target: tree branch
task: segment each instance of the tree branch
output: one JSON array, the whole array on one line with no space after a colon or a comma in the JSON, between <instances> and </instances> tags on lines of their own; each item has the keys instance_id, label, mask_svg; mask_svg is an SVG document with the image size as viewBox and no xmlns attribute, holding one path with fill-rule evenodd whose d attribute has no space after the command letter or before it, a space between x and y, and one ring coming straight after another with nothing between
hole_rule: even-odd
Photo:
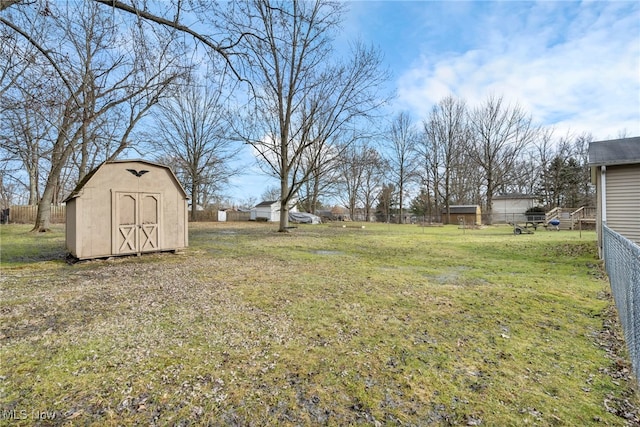
<instances>
[{"instance_id":1,"label":"tree branch","mask_svg":"<svg viewBox=\"0 0 640 427\"><path fill-rule=\"evenodd\" d=\"M8 8L13 5L21 2L23 0L0 0L0 11L2 11Z\"/></svg>"},{"instance_id":2,"label":"tree branch","mask_svg":"<svg viewBox=\"0 0 640 427\"><path fill-rule=\"evenodd\" d=\"M213 42L207 37L193 30L188 27L177 22L178 17L176 14L176 20L172 21L167 19L136 8L117 0L94 0L95 2L106 5L113 8L118 9L164 26L172 28L190 35L210 48L222 56L229 67L238 80L242 82L246 82L251 85L250 81L242 77L233 66L228 50L236 46L242 39L251 34L247 33L241 34L238 40L234 43L227 46L221 46Z\"/></svg>"},{"instance_id":3,"label":"tree branch","mask_svg":"<svg viewBox=\"0 0 640 427\"><path fill-rule=\"evenodd\" d=\"M6 25L16 32L22 36L32 45L41 52L44 56L54 68L65 85L69 90L77 106L80 106L81 104L74 92L74 90L69 82L65 77L62 71L58 66L55 61L43 47L31 37L20 28L0 16L0 22ZM5 4L3 2L3 7Z\"/></svg>"}]
</instances>

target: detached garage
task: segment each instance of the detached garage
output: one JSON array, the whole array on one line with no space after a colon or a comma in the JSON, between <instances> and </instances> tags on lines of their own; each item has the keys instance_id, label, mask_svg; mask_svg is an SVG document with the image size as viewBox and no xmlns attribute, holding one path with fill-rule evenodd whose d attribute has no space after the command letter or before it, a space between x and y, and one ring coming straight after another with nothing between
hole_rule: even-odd
<instances>
[{"instance_id":1,"label":"detached garage","mask_svg":"<svg viewBox=\"0 0 640 427\"><path fill-rule=\"evenodd\" d=\"M188 246L187 195L169 167L142 160L122 160L105 162L88 174L78 185L66 200L66 246L71 255L79 259L85 259L181 249Z\"/></svg>"}]
</instances>

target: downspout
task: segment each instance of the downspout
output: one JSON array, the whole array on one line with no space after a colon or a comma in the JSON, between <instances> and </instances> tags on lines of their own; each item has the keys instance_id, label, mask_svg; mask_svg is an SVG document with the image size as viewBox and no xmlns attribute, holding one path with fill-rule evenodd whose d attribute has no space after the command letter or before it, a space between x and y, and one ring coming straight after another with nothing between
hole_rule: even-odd
<instances>
[{"instance_id":1,"label":"downspout","mask_svg":"<svg viewBox=\"0 0 640 427\"><path fill-rule=\"evenodd\" d=\"M601 216L600 226L598 239L599 247L600 258L603 259L605 258L603 236L604 238L604 230L603 228L606 224L607 219L606 212L606 166L602 165L600 169L600 187L601 189L600 194Z\"/></svg>"},{"instance_id":2,"label":"downspout","mask_svg":"<svg viewBox=\"0 0 640 427\"><path fill-rule=\"evenodd\" d=\"M601 169L601 209L602 209L601 216L601 222L606 225L606 219L607 221L606 214L606 166L602 164Z\"/></svg>"}]
</instances>

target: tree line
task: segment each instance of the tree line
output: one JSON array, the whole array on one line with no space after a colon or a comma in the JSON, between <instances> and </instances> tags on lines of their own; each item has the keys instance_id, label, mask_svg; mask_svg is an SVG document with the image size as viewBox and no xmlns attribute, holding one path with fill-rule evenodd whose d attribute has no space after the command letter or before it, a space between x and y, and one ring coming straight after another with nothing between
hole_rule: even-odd
<instances>
[{"instance_id":1,"label":"tree line","mask_svg":"<svg viewBox=\"0 0 640 427\"><path fill-rule=\"evenodd\" d=\"M449 216L452 205L481 205L487 221L491 222L493 196L504 194L537 195L540 208L594 206L594 190L590 182L588 162L588 145L593 139L590 134L555 136L553 130L534 125L530 116L518 105L509 105L500 96L490 96L478 105L470 107L463 99L447 96L433 106L428 116L419 123L414 123L408 114L403 112L394 117L382 136L378 148L370 145L353 146L353 155L344 159L345 164L339 169L343 172L337 183L345 197L343 201L353 216L357 207L364 206L366 211L375 210L379 219L386 220L405 221L409 214L423 217L430 221L441 221L443 216ZM367 186L360 185L358 180L363 174L351 174L362 169L366 165ZM376 196L372 198L370 187L377 188ZM371 185L372 176L376 182Z\"/></svg>"},{"instance_id":2,"label":"tree line","mask_svg":"<svg viewBox=\"0 0 640 427\"><path fill-rule=\"evenodd\" d=\"M518 105L507 105L501 97L493 96L472 109L462 100L447 96L417 126L407 112L385 121L384 108L392 97L383 90L390 77L379 50L356 40L346 49L335 45L348 4L321 0L309 1L246 0L223 3L174 1L151 3L98 0L83 2L3 0L0 6L0 196L5 204L17 193L28 193L28 203L39 205L34 231L48 229L50 205L61 202L97 165L125 154L148 157L172 167L190 196L193 215L198 204L205 205L222 194L232 178L243 170L234 164L242 147L250 147L264 173L278 179L277 198L281 203L280 231L287 230L289 204L295 199L311 213L330 200L337 200L353 214L363 208L367 217L376 212L395 213L401 222L406 210L433 217L451 205L473 203L490 209L492 196L504 192L540 193L543 206L587 204L591 196L586 167L586 146L591 136L554 138L552 132L539 129Z\"/></svg>"}]
</instances>

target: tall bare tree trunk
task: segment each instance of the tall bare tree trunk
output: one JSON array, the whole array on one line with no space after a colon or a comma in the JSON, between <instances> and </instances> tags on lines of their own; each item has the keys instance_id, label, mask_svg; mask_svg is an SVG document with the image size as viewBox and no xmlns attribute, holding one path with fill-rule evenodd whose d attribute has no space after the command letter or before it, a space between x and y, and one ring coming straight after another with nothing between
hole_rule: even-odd
<instances>
[{"instance_id":1,"label":"tall bare tree trunk","mask_svg":"<svg viewBox=\"0 0 640 427\"><path fill-rule=\"evenodd\" d=\"M191 221L195 221L196 219L197 204L198 200L197 201L198 188L197 184L195 182L195 177L194 179L191 186L191 209L190 213Z\"/></svg>"},{"instance_id":2,"label":"tall bare tree trunk","mask_svg":"<svg viewBox=\"0 0 640 427\"><path fill-rule=\"evenodd\" d=\"M246 4L246 10L238 16L233 13L226 19L244 34L252 35L241 39L240 45L247 49L247 69L252 70L252 83L263 88L261 95L255 97L256 107L246 125L250 129L241 137L258 151L261 164L281 180L279 231L287 231L289 206L301 187L311 178L312 168L305 169L304 163L309 159L313 161L330 148L342 131L360 119L370 117L372 112L383 104L377 97L379 83L386 80L387 74L378 70L382 60L374 49L366 49L361 45L354 46L353 58L347 63L330 61L334 31L338 28L344 12L343 3L320 0L313 2L274 0L257 0ZM246 12L255 17L247 28Z\"/></svg>"},{"instance_id":3,"label":"tall bare tree trunk","mask_svg":"<svg viewBox=\"0 0 640 427\"><path fill-rule=\"evenodd\" d=\"M72 150L72 144L70 144L62 151L60 160L54 161L53 158L51 163L52 165L45 186L42 197L39 202L34 226L31 232L46 232L50 230L50 220L51 206L55 198L58 184L62 169L70 155Z\"/></svg>"},{"instance_id":4,"label":"tall bare tree trunk","mask_svg":"<svg viewBox=\"0 0 640 427\"><path fill-rule=\"evenodd\" d=\"M279 232L284 232L288 231L289 203L289 198L282 197L280 201L280 209ZM283 179L281 179L281 195L285 195L289 193L289 186L288 180L286 177Z\"/></svg>"}]
</instances>

